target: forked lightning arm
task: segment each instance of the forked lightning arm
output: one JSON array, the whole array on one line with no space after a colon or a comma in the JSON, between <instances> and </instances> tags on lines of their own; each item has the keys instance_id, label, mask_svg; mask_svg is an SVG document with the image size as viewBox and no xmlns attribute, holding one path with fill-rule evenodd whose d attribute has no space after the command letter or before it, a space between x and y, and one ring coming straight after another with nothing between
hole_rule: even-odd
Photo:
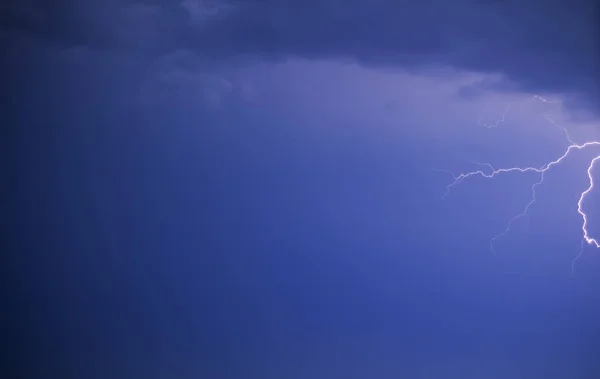
<instances>
[{"instance_id":1,"label":"forked lightning arm","mask_svg":"<svg viewBox=\"0 0 600 379\"><path fill-rule=\"evenodd\" d=\"M584 240L589 244L593 244L598 248L600 248L600 243L597 239L590 237L587 227L588 220L586 213L582 210L583 202L586 196L593 190L594 186L594 180L593 176L592 171L596 162L600 161L600 156L596 156L591 162L589 166L587 171L589 179L590 186L582 193L578 202L578 213L582 216L583 220L582 228Z\"/></svg>"},{"instance_id":2,"label":"forked lightning arm","mask_svg":"<svg viewBox=\"0 0 600 379\"><path fill-rule=\"evenodd\" d=\"M501 174L516 172L524 173L529 172L540 173L540 179L531 186L532 196L530 201L524 208L522 212L511 219L503 232L493 237L490 242L491 249L495 253L493 246L496 239L507 234L516 220L526 215L530 208L536 201L536 188L544 182L545 173L568 157L571 152L575 150L581 150L595 146L600 148L600 141L592 141L581 144L578 144L572 141L566 129L556 124L552 118L546 117L547 120L564 131L567 138L570 144L562 155L557 159L545 164L540 167L513 167L496 169L492 165L485 163L473 162L490 169L486 172L482 169L475 171L461 174L457 176L450 172L455 180L447 186L444 198L449 194L450 189L463 181L472 177L478 176L490 179ZM583 238L582 241L582 248L579 255L574 259L577 260L583 251L584 242L595 247L600 248L600 237L593 238L588 229L588 218L583 208L583 204L587 195L594 189L594 185L593 170L596 163L600 161L600 154L590 161L587 171L589 182L589 186L581 195L577 204L577 209L583 220L582 227ZM493 124L478 124L490 128L496 127L502 122L504 122L506 114L510 108L510 104L504 112L501 119ZM546 103L554 103L536 95L534 98Z\"/></svg>"}]
</instances>

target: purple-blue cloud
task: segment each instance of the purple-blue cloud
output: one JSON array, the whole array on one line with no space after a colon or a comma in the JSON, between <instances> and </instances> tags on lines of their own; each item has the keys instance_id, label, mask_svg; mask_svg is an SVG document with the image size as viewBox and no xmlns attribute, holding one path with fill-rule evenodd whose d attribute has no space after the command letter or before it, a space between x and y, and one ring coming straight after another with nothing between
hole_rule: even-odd
<instances>
[{"instance_id":1,"label":"purple-blue cloud","mask_svg":"<svg viewBox=\"0 0 600 379\"><path fill-rule=\"evenodd\" d=\"M584 94L590 101L598 99L598 76L600 40L598 25L599 9L590 1L510 1L487 3L466 0L449 2L444 0L412 1L276 1L231 1L239 9L219 22L214 22L201 33L189 33L187 42L193 50L217 55L246 54L273 57L299 56L305 58L352 59L367 65L388 67L399 66L417 70L423 67L441 65L488 73L500 72L523 88L532 91L574 92Z\"/></svg>"},{"instance_id":2,"label":"purple-blue cloud","mask_svg":"<svg viewBox=\"0 0 600 379\"><path fill-rule=\"evenodd\" d=\"M58 4L33 0L5 5L3 11L3 37L13 40L24 37L60 47L85 45L94 48L133 51L156 57L166 55L181 49L192 51L207 62L247 58L263 59L311 58L355 61L372 67L400 67L415 70L438 66L450 66L463 70L487 73L501 73L523 91L569 93L579 98L571 105L593 107L600 98L598 89L600 36L599 25L600 8L592 0L533 0L485 2L473 0L448 1L444 0L411 1L319 0L231 0L227 1L187 0L180 2L153 1L135 2L116 0L98 3L91 1L64 1Z\"/></svg>"}]
</instances>

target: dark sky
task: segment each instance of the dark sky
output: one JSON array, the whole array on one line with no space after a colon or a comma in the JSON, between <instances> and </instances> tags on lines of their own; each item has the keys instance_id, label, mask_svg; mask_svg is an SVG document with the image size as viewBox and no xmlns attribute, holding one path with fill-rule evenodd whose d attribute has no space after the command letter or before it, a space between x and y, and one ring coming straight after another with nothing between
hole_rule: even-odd
<instances>
[{"instance_id":1,"label":"dark sky","mask_svg":"<svg viewBox=\"0 0 600 379\"><path fill-rule=\"evenodd\" d=\"M600 371L600 250L587 245L571 271L583 235L576 201L589 184L586 169L600 147L579 152L549 171L536 193L537 202L490 251L490 238L504 230L531 198L531 185L540 178L532 173L466 180L442 198L453 178L439 169L458 173L477 169L475 161L499 166L540 166L561 156L569 143L560 125L577 144L599 139L600 9L593 1L289 0L146 2L67 0L48 2L21 0L0 5L5 109L6 173L5 242L10 254L3 268L5 307L2 318L4 349L13 377L94 379L251 378L596 379ZM600 237L600 192L592 190L584 203L591 235Z\"/></svg>"}]
</instances>

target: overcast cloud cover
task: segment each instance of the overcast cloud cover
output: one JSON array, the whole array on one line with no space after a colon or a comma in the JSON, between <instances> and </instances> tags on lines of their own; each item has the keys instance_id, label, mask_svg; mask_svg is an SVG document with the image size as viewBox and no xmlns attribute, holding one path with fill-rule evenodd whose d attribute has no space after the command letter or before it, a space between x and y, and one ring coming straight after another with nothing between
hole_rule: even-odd
<instances>
[{"instance_id":1,"label":"overcast cloud cover","mask_svg":"<svg viewBox=\"0 0 600 379\"><path fill-rule=\"evenodd\" d=\"M226 1L14 0L0 4L3 92L8 103L6 135L11 195L5 214L14 229L7 237L15 251L5 266L7 286L6 340L13 344L2 352L13 364L15 374L67 378L270 378L595 379L599 377L600 259L596 249L586 247L573 277L570 266L581 245L581 219L574 206L588 183L587 162L597 151L579 152L547 175L529 215L496 243L497 257L489 251L489 242L530 199L535 176L527 174L464 182L443 199L451 175L478 167L474 160L500 166L542 165L562 154L568 143L564 128L576 143L600 138L600 7L593 0L414 0L238 0ZM591 230L600 236L599 197L593 191L586 202Z\"/></svg>"},{"instance_id":2,"label":"overcast cloud cover","mask_svg":"<svg viewBox=\"0 0 600 379\"><path fill-rule=\"evenodd\" d=\"M597 20L600 11L594 1L579 0L571 1L485 1L463 0L450 2L442 0L412 1L309 0L300 2L256 0L162 2L158 1L134 2L112 0L100 3L92 1L63 1L60 6L31 0L20 2L7 2L4 6L3 36L19 46L25 40L37 44L53 46L57 51L73 47L99 49L106 53L129 54L134 51L157 58L182 50L189 51L203 61L253 59L321 58L358 62L367 66L384 67L401 67L420 70L439 65L486 73L502 73L520 88L530 92L568 92L582 97L578 103L593 107L598 95L598 79L600 33Z\"/></svg>"}]
</instances>

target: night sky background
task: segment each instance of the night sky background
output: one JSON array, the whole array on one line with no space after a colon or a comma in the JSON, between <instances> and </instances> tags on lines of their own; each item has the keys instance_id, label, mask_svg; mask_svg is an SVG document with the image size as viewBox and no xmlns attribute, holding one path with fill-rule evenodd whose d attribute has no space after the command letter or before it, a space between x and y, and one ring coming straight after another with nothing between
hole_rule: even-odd
<instances>
[{"instance_id":1,"label":"night sky background","mask_svg":"<svg viewBox=\"0 0 600 379\"><path fill-rule=\"evenodd\" d=\"M488 162L496 166L541 165L560 156L568 144L564 134L543 117L550 114L578 143L600 138L600 7L592 0L469 0L309 0L57 1L15 0L0 4L3 98L3 242L1 328L7 378L122 379L258 378L600 379L600 250L586 246L572 273L570 265L580 250L581 220L575 209L580 193L588 187L587 165L600 149L579 152L549 173L528 216L515 223L512 232L496 241L494 256L488 244L529 201L535 174L520 174L465 181L442 198L453 177L442 171L465 172L478 168L472 161ZM595 190L586 201L592 235L600 236L600 190ZM508 104L512 105L503 122L491 130L480 125L499 121ZM532 97L536 94L559 102L547 104Z\"/></svg>"}]
</instances>

